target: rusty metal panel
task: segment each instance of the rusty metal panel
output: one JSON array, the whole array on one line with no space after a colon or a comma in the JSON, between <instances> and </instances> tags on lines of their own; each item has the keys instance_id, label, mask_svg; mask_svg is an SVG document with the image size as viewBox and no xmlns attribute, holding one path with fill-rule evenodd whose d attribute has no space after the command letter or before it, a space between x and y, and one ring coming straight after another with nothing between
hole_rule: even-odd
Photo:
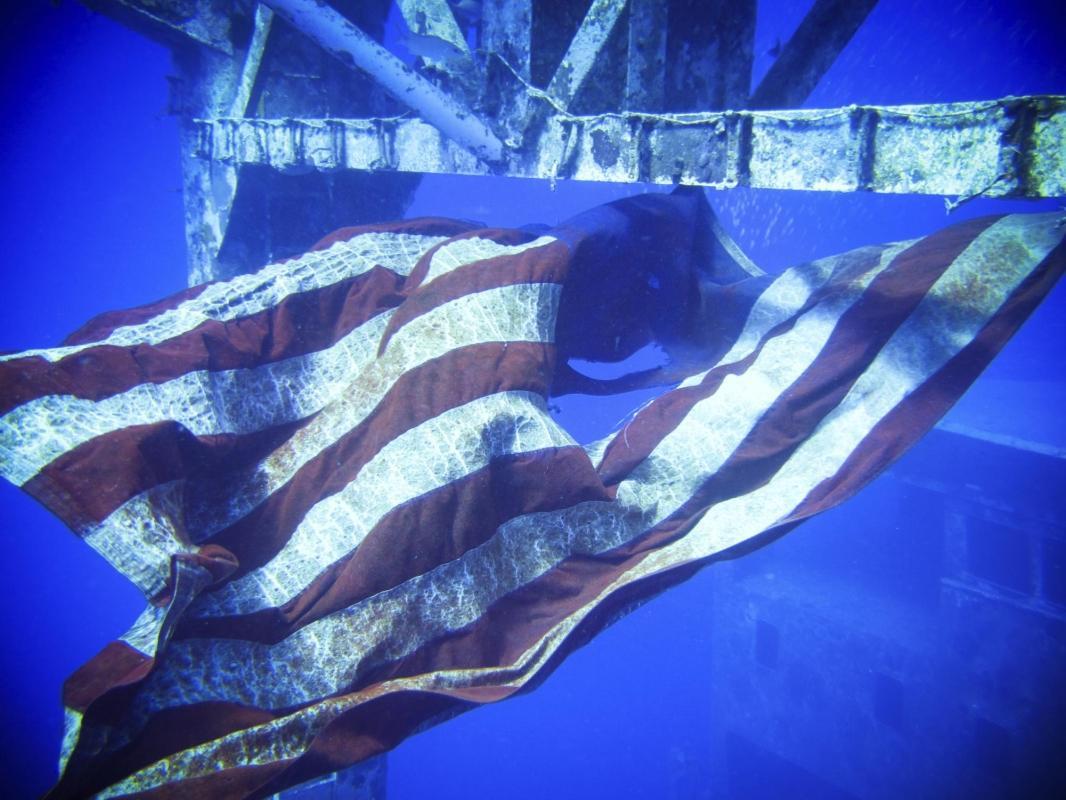
<instances>
[{"instance_id":1,"label":"rusty metal panel","mask_svg":"<svg viewBox=\"0 0 1066 800\"><path fill-rule=\"evenodd\" d=\"M1021 152L1028 155L1028 181L1037 196L1056 197L1066 196L1066 114L1062 113L1060 104L1058 112L1051 110L1037 117L1029 147Z\"/></svg>"},{"instance_id":2,"label":"rusty metal panel","mask_svg":"<svg viewBox=\"0 0 1066 800\"><path fill-rule=\"evenodd\" d=\"M638 132L627 118L617 115L604 115L577 119L554 117L549 120L539 140L537 150L538 158L529 171L531 177L544 177L553 180L560 177L596 181L631 182L636 180L639 169Z\"/></svg>"},{"instance_id":3,"label":"rusty metal panel","mask_svg":"<svg viewBox=\"0 0 1066 800\"><path fill-rule=\"evenodd\" d=\"M947 104L942 106L916 107L908 106L882 111L875 139L872 178L875 184L891 187L891 191L905 193L918 191L933 178L941 194L964 195L994 189L1001 171L1000 148L1012 120L1007 106L1001 105L974 108L972 104Z\"/></svg>"},{"instance_id":4,"label":"rusty metal panel","mask_svg":"<svg viewBox=\"0 0 1066 800\"><path fill-rule=\"evenodd\" d=\"M671 121L651 127L648 132L647 165L643 179L657 183L678 183L711 186L717 188L728 188L745 184L744 166L740 162L740 143L746 135L739 130L747 121L741 115L717 114L712 118L703 120Z\"/></svg>"}]
</instances>

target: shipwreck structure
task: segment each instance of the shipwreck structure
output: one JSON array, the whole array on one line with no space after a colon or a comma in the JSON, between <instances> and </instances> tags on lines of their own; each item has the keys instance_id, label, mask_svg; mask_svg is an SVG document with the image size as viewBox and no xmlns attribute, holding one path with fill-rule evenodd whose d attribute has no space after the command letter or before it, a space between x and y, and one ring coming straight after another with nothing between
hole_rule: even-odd
<instances>
[{"instance_id":1,"label":"shipwreck structure","mask_svg":"<svg viewBox=\"0 0 1066 800\"><path fill-rule=\"evenodd\" d=\"M451 4L443 0L397 0L395 5L409 31L407 45L385 39L390 0L235 0L85 0L91 6L170 45L176 58L171 110L181 119L189 283L236 274L303 249L326 229L401 215L422 173L438 173L731 187L939 194L952 197L1052 197L1066 194L1066 97L1033 96L944 104L797 110L865 19L877 0L817 0L759 85L751 85L756 0L492 0Z\"/></svg>"},{"instance_id":2,"label":"shipwreck structure","mask_svg":"<svg viewBox=\"0 0 1066 800\"><path fill-rule=\"evenodd\" d=\"M402 216L423 173L501 175L541 179L944 195L953 204L972 197L1058 197L1066 195L1066 96L1030 96L944 104L798 109L876 4L876 0L817 0L759 85L751 85L757 0L485 0L480 3L419 0L84 0L85 4L170 46L175 60L171 110L180 119L189 284L232 276L299 252L331 228ZM975 618L1008 627L1040 654L1040 668L1066 660L1061 640L1046 632L1066 625L1062 516L1026 506L990 475L1002 457L1058 477L1066 461L1063 446L967 430L940 431L922 447L976 454L956 478L900 467L889 491L911 491L935 510L948 556L942 572L929 571L918 600L899 609L877 595L870 603L888 615L910 614L921 626L886 624L876 636L851 613L821 607L801 592L783 592L740 564L722 570L712 626L723 653L748 650L759 669L745 672L748 693L725 693L734 664L721 660L716 703L726 711L741 702L748 710L716 728L720 751L736 761L761 754L784 775L817 775L818 786L854 791L867 764L830 766L799 737L790 739L775 728L775 709L796 702L787 677L817 661L838 664L863 652L874 665L867 716L855 724L893 741L892 757L906 760L910 746L900 734L921 723L921 703L966 703L995 669L991 656L978 661L913 644L916 630L945 626L954 637L977 637ZM949 761L975 754L993 762L995 781L1009 783L1013 727L1024 723L1024 707L1008 704L959 714L959 725L973 728L973 744L945 741L942 757ZM289 793L284 798L384 797L384 759ZM912 686L945 665L961 671L958 698L919 698ZM919 791L920 765L905 771L886 797ZM401 17L410 34L406 48L385 36L390 13ZM991 540L1003 539L1018 564L1006 566L985 554ZM808 704L812 717L833 712L836 695L827 690ZM972 472L960 496L953 481Z\"/></svg>"}]
</instances>

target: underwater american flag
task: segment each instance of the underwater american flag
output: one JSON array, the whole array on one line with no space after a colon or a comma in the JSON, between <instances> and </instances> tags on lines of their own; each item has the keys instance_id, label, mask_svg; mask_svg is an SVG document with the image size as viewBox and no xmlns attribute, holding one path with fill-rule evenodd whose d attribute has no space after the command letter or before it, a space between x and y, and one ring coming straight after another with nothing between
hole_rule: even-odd
<instances>
[{"instance_id":1,"label":"underwater american flag","mask_svg":"<svg viewBox=\"0 0 1066 800\"><path fill-rule=\"evenodd\" d=\"M1054 215L1017 215L966 221L915 241L862 248L765 277L744 277L700 192L623 199L551 229L490 229L433 217L340 231L301 257L91 322L60 347L2 356L0 366L0 473L39 499L144 592L148 606L132 628L71 676L64 689L67 724L55 797L260 797L380 753L426 725L531 687L618 615L721 555L741 552L848 498L922 436L965 390L1055 282L1066 264L1062 220ZM652 341L676 356L670 365L629 378L628 386L682 379L597 443L580 445L553 419L547 398L577 388L606 392L627 385L581 378L568 359L618 359Z\"/></svg>"}]
</instances>

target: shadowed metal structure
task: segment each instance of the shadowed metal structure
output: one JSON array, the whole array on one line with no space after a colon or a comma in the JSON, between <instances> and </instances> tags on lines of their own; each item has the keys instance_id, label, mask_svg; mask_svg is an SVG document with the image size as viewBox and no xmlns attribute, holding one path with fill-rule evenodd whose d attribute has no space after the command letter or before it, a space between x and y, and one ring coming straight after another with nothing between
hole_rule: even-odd
<instances>
[{"instance_id":1,"label":"shadowed metal structure","mask_svg":"<svg viewBox=\"0 0 1066 800\"><path fill-rule=\"evenodd\" d=\"M751 86L756 0L575 0L486 0L474 14L444 0L398 0L396 5L410 31L406 49L423 53L407 64L383 45L389 0L280 0L222 3L211 0L87 0L87 4L173 46L177 66L173 110L182 120L190 284L236 274L299 251L324 230L347 224L401 216L421 173L491 174L533 178L785 189L935 194L960 197L1051 197L1066 194L1066 97L1032 96L959 103L797 110L874 7L877 0L816 0L760 84Z\"/></svg>"}]
</instances>

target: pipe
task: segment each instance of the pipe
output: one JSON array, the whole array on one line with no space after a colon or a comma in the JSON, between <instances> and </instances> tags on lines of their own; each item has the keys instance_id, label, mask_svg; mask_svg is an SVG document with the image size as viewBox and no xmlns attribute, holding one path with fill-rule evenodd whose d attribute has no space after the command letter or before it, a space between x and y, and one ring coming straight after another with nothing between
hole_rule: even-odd
<instances>
[{"instance_id":1,"label":"pipe","mask_svg":"<svg viewBox=\"0 0 1066 800\"><path fill-rule=\"evenodd\" d=\"M267 4L295 27L339 59L368 73L393 96L416 111L427 122L487 162L499 162L503 159L504 146L484 122L454 99L414 72L388 51L322 0L266 0Z\"/></svg>"}]
</instances>

